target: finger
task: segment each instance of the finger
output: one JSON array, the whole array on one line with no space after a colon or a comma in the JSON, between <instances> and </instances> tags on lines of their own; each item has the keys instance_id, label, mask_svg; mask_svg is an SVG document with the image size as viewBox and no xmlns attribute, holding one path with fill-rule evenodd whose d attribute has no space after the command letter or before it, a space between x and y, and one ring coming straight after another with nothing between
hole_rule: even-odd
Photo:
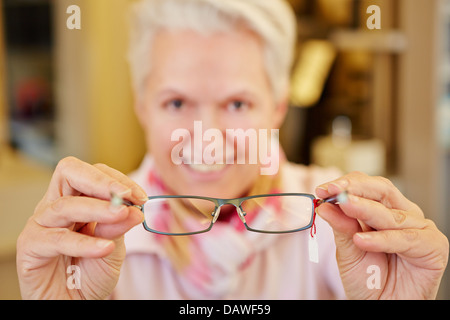
<instances>
[{"instance_id":1,"label":"finger","mask_svg":"<svg viewBox=\"0 0 450 320\"><path fill-rule=\"evenodd\" d=\"M148 201L148 197L145 191L137 184L126 175L104 164L96 164L95 167L103 172L116 179L121 183L129 187L132 191L132 195L134 199L139 200L138 202L134 201L133 203L138 204L142 204Z\"/></svg>"},{"instance_id":2,"label":"finger","mask_svg":"<svg viewBox=\"0 0 450 320\"><path fill-rule=\"evenodd\" d=\"M115 239L123 235L134 227L143 222L144 218L142 212L138 209L134 207L130 207L129 217L127 219L115 224L97 224L95 230L94 235L101 238L108 239Z\"/></svg>"},{"instance_id":3,"label":"finger","mask_svg":"<svg viewBox=\"0 0 450 320\"><path fill-rule=\"evenodd\" d=\"M98 238L72 231L66 228L49 228L39 227L31 237L31 241L27 242L34 248L39 247L39 258L50 258L62 255L72 257L99 258L111 254L115 247L114 241L105 239Z\"/></svg>"},{"instance_id":4,"label":"finger","mask_svg":"<svg viewBox=\"0 0 450 320\"><path fill-rule=\"evenodd\" d=\"M322 185L316 188L316 193L319 197L324 198L337 194L346 190L350 194L379 202L389 208L394 208L408 211L412 209L413 203L403 196L401 192L387 179L382 177L374 177L358 172L354 172L338 179Z\"/></svg>"},{"instance_id":5,"label":"finger","mask_svg":"<svg viewBox=\"0 0 450 320\"><path fill-rule=\"evenodd\" d=\"M35 221L42 226L49 227L67 227L71 226L75 223L85 223L94 222L112 224L123 220L127 218L129 211L128 207L124 205L118 206L112 206L109 201L101 200L93 198L80 196L81 197L66 196L57 199L49 203L46 208L41 208L34 216Z\"/></svg>"},{"instance_id":6,"label":"finger","mask_svg":"<svg viewBox=\"0 0 450 320\"><path fill-rule=\"evenodd\" d=\"M100 199L109 200L111 191L124 197L131 198L131 189L117 180L91 165L73 157L69 157L60 161L57 166L51 181L50 186L46 195L47 200L51 201L63 196L78 195L82 194Z\"/></svg>"},{"instance_id":7,"label":"finger","mask_svg":"<svg viewBox=\"0 0 450 320\"><path fill-rule=\"evenodd\" d=\"M389 209L379 202L352 195L348 195L348 200L344 203L339 204L339 206L346 216L356 219L372 228L377 230L394 229L421 229L425 228L427 224L425 219L422 218L405 211L396 209Z\"/></svg>"},{"instance_id":8,"label":"finger","mask_svg":"<svg viewBox=\"0 0 450 320\"><path fill-rule=\"evenodd\" d=\"M323 219L330 225L333 230L334 237L336 245L338 258L342 261L353 261L354 259L362 254L360 249L353 244L353 237L355 233L363 231L358 221L345 215L341 209L336 205L325 203L317 208L316 211L320 216Z\"/></svg>"},{"instance_id":9,"label":"finger","mask_svg":"<svg viewBox=\"0 0 450 320\"><path fill-rule=\"evenodd\" d=\"M353 238L355 245L364 251L373 252L381 252L395 254L411 259L420 259L422 268L427 263L434 268L441 267L446 263L446 259L448 252L442 252L448 249L439 233L432 229L427 228L425 229L387 230L370 232L356 233ZM444 243L442 246L435 246L440 242ZM433 248L439 248L435 251ZM441 247L445 249L440 250Z\"/></svg>"},{"instance_id":10,"label":"finger","mask_svg":"<svg viewBox=\"0 0 450 320\"><path fill-rule=\"evenodd\" d=\"M326 203L319 206L316 210L317 214L329 224L335 232L348 235L351 238L356 232L360 232L361 228L357 220L347 216L338 206Z\"/></svg>"}]
</instances>

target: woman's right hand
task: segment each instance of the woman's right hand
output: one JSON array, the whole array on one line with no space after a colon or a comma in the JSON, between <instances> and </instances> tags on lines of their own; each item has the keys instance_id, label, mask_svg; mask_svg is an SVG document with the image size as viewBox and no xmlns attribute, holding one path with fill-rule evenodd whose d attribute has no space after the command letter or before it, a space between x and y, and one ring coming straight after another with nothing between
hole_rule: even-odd
<instances>
[{"instance_id":1,"label":"woman's right hand","mask_svg":"<svg viewBox=\"0 0 450 320\"><path fill-rule=\"evenodd\" d=\"M123 206L114 207L110 205L111 191L136 204L141 205L146 201L146 194L140 187L125 175L103 164L91 165L69 156L61 161L56 168L47 191L24 228L17 241L17 269L22 299L103 299L109 296L117 283L121 266L125 256L124 234L133 227L143 221L143 214L138 208Z\"/></svg>"}]
</instances>

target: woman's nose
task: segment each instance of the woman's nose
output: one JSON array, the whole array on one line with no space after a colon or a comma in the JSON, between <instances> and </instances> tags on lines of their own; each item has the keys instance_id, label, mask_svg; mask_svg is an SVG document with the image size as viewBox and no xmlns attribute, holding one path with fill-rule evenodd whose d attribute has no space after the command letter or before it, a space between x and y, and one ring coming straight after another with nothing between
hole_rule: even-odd
<instances>
[{"instance_id":1,"label":"woman's nose","mask_svg":"<svg viewBox=\"0 0 450 320\"><path fill-rule=\"evenodd\" d=\"M203 130L213 129L217 129L224 132L225 130L222 125L220 117L218 108L213 105L204 105L206 106L201 106L199 109L199 120L202 124Z\"/></svg>"},{"instance_id":2,"label":"woman's nose","mask_svg":"<svg viewBox=\"0 0 450 320\"><path fill-rule=\"evenodd\" d=\"M191 133L193 140L192 148L194 153L194 157L198 162L201 157L210 156L209 160L202 159L202 162L209 164L212 162L219 163L226 163L229 155L229 157L234 158L234 151L233 144L231 144L226 137L226 129L227 129L223 120L220 116L220 109L210 105L202 107L200 107L197 113L197 116L192 128Z\"/></svg>"}]
</instances>

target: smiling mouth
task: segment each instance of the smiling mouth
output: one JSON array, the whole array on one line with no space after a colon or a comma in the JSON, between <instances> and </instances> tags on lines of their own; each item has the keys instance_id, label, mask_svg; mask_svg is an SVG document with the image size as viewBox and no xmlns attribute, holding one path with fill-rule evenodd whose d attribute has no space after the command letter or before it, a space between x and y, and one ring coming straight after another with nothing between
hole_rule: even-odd
<instances>
[{"instance_id":1,"label":"smiling mouth","mask_svg":"<svg viewBox=\"0 0 450 320\"><path fill-rule=\"evenodd\" d=\"M218 172L224 170L227 166L227 164L210 164L212 165L204 164L188 164L187 166L194 171L204 173L214 172Z\"/></svg>"}]
</instances>

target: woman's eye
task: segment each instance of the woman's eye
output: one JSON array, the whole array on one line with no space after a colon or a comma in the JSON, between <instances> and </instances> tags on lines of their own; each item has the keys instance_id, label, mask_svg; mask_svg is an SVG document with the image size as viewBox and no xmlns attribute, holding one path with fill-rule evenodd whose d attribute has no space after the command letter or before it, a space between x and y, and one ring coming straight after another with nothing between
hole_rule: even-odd
<instances>
[{"instance_id":1,"label":"woman's eye","mask_svg":"<svg viewBox=\"0 0 450 320\"><path fill-rule=\"evenodd\" d=\"M237 101L232 101L232 102L228 104L228 109L231 111L243 111L247 109L249 107L247 103L243 101L235 100Z\"/></svg>"},{"instance_id":2,"label":"woman's eye","mask_svg":"<svg viewBox=\"0 0 450 320\"><path fill-rule=\"evenodd\" d=\"M175 99L168 102L167 106L173 109L178 110L182 108L184 104L183 100L179 99Z\"/></svg>"}]
</instances>

